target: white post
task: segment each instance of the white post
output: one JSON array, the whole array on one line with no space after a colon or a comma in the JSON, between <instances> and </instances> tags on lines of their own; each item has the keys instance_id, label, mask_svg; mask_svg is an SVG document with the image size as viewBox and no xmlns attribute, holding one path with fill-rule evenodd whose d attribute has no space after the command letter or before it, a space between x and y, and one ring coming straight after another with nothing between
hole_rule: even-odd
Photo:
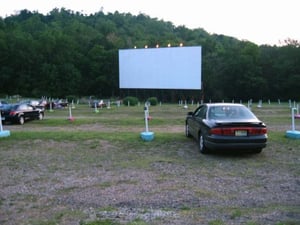
<instances>
[{"instance_id":1,"label":"white post","mask_svg":"<svg viewBox=\"0 0 300 225\"><path fill-rule=\"evenodd\" d=\"M71 106L69 106L69 118L72 119L73 117L72 118Z\"/></svg>"},{"instance_id":2,"label":"white post","mask_svg":"<svg viewBox=\"0 0 300 225\"><path fill-rule=\"evenodd\" d=\"M50 100L50 104L49 111L52 112L53 111L52 106L52 100Z\"/></svg>"},{"instance_id":3,"label":"white post","mask_svg":"<svg viewBox=\"0 0 300 225\"><path fill-rule=\"evenodd\" d=\"M294 112L296 109L297 108L292 108L292 131L295 131L295 118L294 115L295 117Z\"/></svg>"},{"instance_id":4,"label":"white post","mask_svg":"<svg viewBox=\"0 0 300 225\"><path fill-rule=\"evenodd\" d=\"M148 125L148 107L145 103L144 112L145 110L145 132L149 132Z\"/></svg>"},{"instance_id":5,"label":"white post","mask_svg":"<svg viewBox=\"0 0 300 225\"><path fill-rule=\"evenodd\" d=\"M4 131L3 130L2 123L1 110L0 111L0 132Z\"/></svg>"}]
</instances>

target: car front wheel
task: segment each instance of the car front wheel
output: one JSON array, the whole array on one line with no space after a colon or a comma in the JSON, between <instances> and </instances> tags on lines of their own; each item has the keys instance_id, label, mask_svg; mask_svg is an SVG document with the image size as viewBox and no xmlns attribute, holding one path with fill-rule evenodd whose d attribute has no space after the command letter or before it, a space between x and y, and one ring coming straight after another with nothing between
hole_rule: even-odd
<instances>
[{"instance_id":1,"label":"car front wheel","mask_svg":"<svg viewBox=\"0 0 300 225\"><path fill-rule=\"evenodd\" d=\"M204 143L204 138L202 134L200 134L199 137L198 142L199 140L199 151L203 154L204 154L208 153L208 149L206 147Z\"/></svg>"},{"instance_id":2,"label":"car front wheel","mask_svg":"<svg viewBox=\"0 0 300 225\"><path fill-rule=\"evenodd\" d=\"M19 124L22 125L24 124L25 120L23 116L20 116L19 119Z\"/></svg>"},{"instance_id":3,"label":"car front wheel","mask_svg":"<svg viewBox=\"0 0 300 225\"><path fill-rule=\"evenodd\" d=\"M38 118L38 120L42 120L44 117L43 113L39 113Z\"/></svg>"}]
</instances>

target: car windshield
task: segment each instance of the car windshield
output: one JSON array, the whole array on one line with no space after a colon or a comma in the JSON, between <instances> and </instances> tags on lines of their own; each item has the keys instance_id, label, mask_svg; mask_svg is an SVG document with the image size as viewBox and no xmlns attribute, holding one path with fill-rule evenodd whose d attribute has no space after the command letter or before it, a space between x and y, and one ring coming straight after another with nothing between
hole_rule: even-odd
<instances>
[{"instance_id":1,"label":"car windshield","mask_svg":"<svg viewBox=\"0 0 300 225\"><path fill-rule=\"evenodd\" d=\"M257 119L256 117L247 107L239 105L221 105L219 106L212 106L209 108L208 115L208 119L219 120L248 120Z\"/></svg>"}]
</instances>

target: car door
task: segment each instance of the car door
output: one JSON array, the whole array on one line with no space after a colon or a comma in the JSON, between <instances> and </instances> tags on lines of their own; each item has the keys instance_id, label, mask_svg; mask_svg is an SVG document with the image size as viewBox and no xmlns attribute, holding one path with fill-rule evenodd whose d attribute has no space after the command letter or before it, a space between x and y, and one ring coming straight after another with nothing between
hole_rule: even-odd
<instances>
[{"instance_id":1,"label":"car door","mask_svg":"<svg viewBox=\"0 0 300 225\"><path fill-rule=\"evenodd\" d=\"M31 119L35 117L35 112L33 108L33 106L27 104L23 104L25 105L22 105L22 110L23 108L24 115L26 119Z\"/></svg>"},{"instance_id":2,"label":"car door","mask_svg":"<svg viewBox=\"0 0 300 225\"><path fill-rule=\"evenodd\" d=\"M27 105L28 109L28 112L30 112L29 115L30 113L29 117L30 115L30 119L34 119L38 117L39 111L36 107L31 105Z\"/></svg>"},{"instance_id":3,"label":"car door","mask_svg":"<svg viewBox=\"0 0 300 225\"><path fill-rule=\"evenodd\" d=\"M194 137L198 137L199 129L200 131L203 123L203 119L207 118L206 117L207 107L206 105L202 105L197 108L190 119L190 120L189 126L190 132Z\"/></svg>"},{"instance_id":4,"label":"car door","mask_svg":"<svg viewBox=\"0 0 300 225\"><path fill-rule=\"evenodd\" d=\"M24 119L28 119L26 118L30 117L30 112L28 110L27 104L21 104L18 108L19 112L20 111L19 115L24 117Z\"/></svg>"}]
</instances>

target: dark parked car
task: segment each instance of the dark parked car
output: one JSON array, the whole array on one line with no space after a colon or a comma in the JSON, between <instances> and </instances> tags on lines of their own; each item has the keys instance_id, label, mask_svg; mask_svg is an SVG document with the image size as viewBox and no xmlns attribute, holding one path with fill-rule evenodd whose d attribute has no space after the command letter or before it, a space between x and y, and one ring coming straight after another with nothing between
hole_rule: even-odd
<instances>
[{"instance_id":1,"label":"dark parked car","mask_svg":"<svg viewBox=\"0 0 300 225\"><path fill-rule=\"evenodd\" d=\"M241 104L227 103L209 103L200 105L194 112L189 112L186 118L185 127L185 132L187 137L193 136L198 141L200 153L207 153L211 150L223 150L228 151L236 149L245 150L251 150L256 153L260 153L266 146L267 140L267 126L261 121L245 106Z\"/></svg>"},{"instance_id":2,"label":"dark parked car","mask_svg":"<svg viewBox=\"0 0 300 225\"><path fill-rule=\"evenodd\" d=\"M7 122L18 123L22 125L26 120L30 120L37 119L42 120L44 117L44 109L42 108L38 108L28 104L9 104L7 105L1 109L1 114L2 120L3 122Z\"/></svg>"},{"instance_id":3,"label":"dark parked car","mask_svg":"<svg viewBox=\"0 0 300 225\"><path fill-rule=\"evenodd\" d=\"M62 109L67 108L69 104L68 103L67 101L60 100L56 100L54 101L48 102L45 104L45 108L48 109Z\"/></svg>"}]
</instances>

